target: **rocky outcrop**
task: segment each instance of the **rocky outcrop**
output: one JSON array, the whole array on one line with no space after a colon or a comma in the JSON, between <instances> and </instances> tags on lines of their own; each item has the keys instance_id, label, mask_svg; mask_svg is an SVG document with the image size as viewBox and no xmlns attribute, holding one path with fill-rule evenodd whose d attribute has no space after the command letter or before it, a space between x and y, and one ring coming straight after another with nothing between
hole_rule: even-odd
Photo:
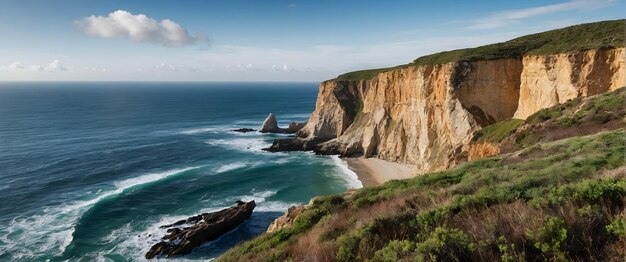
<instances>
[{"instance_id":1,"label":"rocky outcrop","mask_svg":"<svg viewBox=\"0 0 626 262\"><path fill-rule=\"evenodd\" d=\"M187 254L191 252L194 248L199 246L205 242L213 240L225 233L233 229L250 217L256 205L254 201L246 202L238 201L236 206L211 213L206 213L178 221L172 224L161 226L161 228L167 228L167 233L162 239L162 241L152 246L150 250L145 254L145 258L150 259L160 255L168 257Z\"/></svg>"},{"instance_id":2,"label":"rocky outcrop","mask_svg":"<svg viewBox=\"0 0 626 262\"><path fill-rule=\"evenodd\" d=\"M301 129L306 125L306 122L302 123L294 122L289 123L288 128L280 128L278 125L276 118L274 114L270 113L266 119L265 119L259 132L264 133L283 133L292 134L297 132Z\"/></svg>"},{"instance_id":3,"label":"rocky outcrop","mask_svg":"<svg viewBox=\"0 0 626 262\"><path fill-rule=\"evenodd\" d=\"M285 214L278 218L273 221L268 228L266 232L269 233L275 232L281 229L291 226L297 217L305 210L306 206L293 206L289 208Z\"/></svg>"},{"instance_id":4,"label":"rocky outcrop","mask_svg":"<svg viewBox=\"0 0 626 262\"><path fill-rule=\"evenodd\" d=\"M525 56L516 58L402 67L380 73L368 80L329 80L320 84L315 110L306 126L297 133L297 138L276 141L268 151L295 150L313 150L321 154L340 154L346 156L355 156L359 155L415 165L419 172L443 170L467 159L467 145L475 131L490 124L515 117L523 118L542 108L552 106L578 96L586 96L613 89L624 83L624 48L580 51L565 54L542 56ZM486 147L473 149L472 156L491 155L495 149Z\"/></svg>"},{"instance_id":5,"label":"rocky outcrop","mask_svg":"<svg viewBox=\"0 0 626 262\"><path fill-rule=\"evenodd\" d=\"M467 160L470 161L492 156L496 155L500 153L500 148L497 144L486 143L471 143L465 146L463 151L467 153Z\"/></svg>"}]
</instances>

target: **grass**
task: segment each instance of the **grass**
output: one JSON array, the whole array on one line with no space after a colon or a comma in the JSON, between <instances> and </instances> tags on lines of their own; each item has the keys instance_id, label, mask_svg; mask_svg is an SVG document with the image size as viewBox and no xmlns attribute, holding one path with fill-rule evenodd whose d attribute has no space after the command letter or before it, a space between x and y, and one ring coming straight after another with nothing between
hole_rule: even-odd
<instances>
[{"instance_id":1,"label":"grass","mask_svg":"<svg viewBox=\"0 0 626 262\"><path fill-rule=\"evenodd\" d=\"M517 149L526 147L534 144L540 142L550 141L578 135L585 135L601 131L613 130L622 127L626 124L624 120L626 116L626 111L625 102L626 88L623 87L616 90L592 97L586 98L581 97L553 107L543 109L528 117L522 125L510 135L507 139L511 147ZM488 127L476 133L489 132Z\"/></svg>"},{"instance_id":2,"label":"grass","mask_svg":"<svg viewBox=\"0 0 626 262\"><path fill-rule=\"evenodd\" d=\"M580 97L552 107L543 109L530 116L526 120L510 119L487 126L475 132L471 141L473 147L468 151L469 159L476 159L474 149L480 153L480 157L515 151L524 148L530 147L541 142L547 142L576 136L587 135L603 131L615 130L626 126L626 106L625 102L626 88L623 87L613 91L590 97Z\"/></svg>"},{"instance_id":3,"label":"grass","mask_svg":"<svg viewBox=\"0 0 626 262\"><path fill-rule=\"evenodd\" d=\"M519 119L511 119L509 120L505 120L483 128L474 134L472 141L477 142L498 143L516 131L517 129L524 121Z\"/></svg>"},{"instance_id":4,"label":"grass","mask_svg":"<svg viewBox=\"0 0 626 262\"><path fill-rule=\"evenodd\" d=\"M546 55L562 53L572 51L607 48L624 47L624 41L625 19L606 21L577 25L568 27L520 37L504 42L471 48L447 51L419 57L410 64L387 68L364 70L347 73L339 76L337 80L363 80L372 78L378 74L392 69L401 68L412 65L423 65L442 64L451 62L464 61L490 60L506 58L516 58L525 55Z\"/></svg>"},{"instance_id":5,"label":"grass","mask_svg":"<svg viewBox=\"0 0 626 262\"><path fill-rule=\"evenodd\" d=\"M221 261L400 261L426 260L441 261L478 260L482 261L555 260L624 260L626 241L624 229L626 186L624 131L619 130L537 144L525 150L470 162L446 171L427 174L413 179L388 182L380 186L365 188L346 194L319 198L299 216L293 226L271 234L266 234L238 246L220 257Z\"/></svg>"},{"instance_id":6,"label":"grass","mask_svg":"<svg viewBox=\"0 0 626 262\"><path fill-rule=\"evenodd\" d=\"M393 67L385 68L370 69L355 71L347 73L340 75L335 79L339 80L363 80L372 78L378 74L384 72L391 70L405 67L407 65L400 65L402 66L397 66Z\"/></svg>"}]
</instances>

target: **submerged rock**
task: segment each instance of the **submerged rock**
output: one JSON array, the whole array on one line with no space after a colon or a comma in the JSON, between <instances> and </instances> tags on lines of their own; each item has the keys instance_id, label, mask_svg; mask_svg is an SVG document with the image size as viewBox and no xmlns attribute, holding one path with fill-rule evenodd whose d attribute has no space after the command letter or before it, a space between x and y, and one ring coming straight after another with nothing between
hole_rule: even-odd
<instances>
[{"instance_id":1,"label":"submerged rock","mask_svg":"<svg viewBox=\"0 0 626 262\"><path fill-rule=\"evenodd\" d=\"M205 213L175 222L176 223L161 226L160 228L167 228L167 234L162 237L162 241L152 246L150 250L145 254L145 258L150 259L162 255L168 257L187 254L191 252L194 248L199 246L205 242L213 240L233 229L238 226L251 216L253 210L256 206L255 201L245 202L237 201L237 205L233 207L228 208L212 213ZM178 227L184 225L189 227Z\"/></svg>"},{"instance_id":2,"label":"submerged rock","mask_svg":"<svg viewBox=\"0 0 626 262\"><path fill-rule=\"evenodd\" d=\"M240 128L236 129L230 130L234 132L246 133L251 132L255 132L256 130L257 129L247 128Z\"/></svg>"}]
</instances>

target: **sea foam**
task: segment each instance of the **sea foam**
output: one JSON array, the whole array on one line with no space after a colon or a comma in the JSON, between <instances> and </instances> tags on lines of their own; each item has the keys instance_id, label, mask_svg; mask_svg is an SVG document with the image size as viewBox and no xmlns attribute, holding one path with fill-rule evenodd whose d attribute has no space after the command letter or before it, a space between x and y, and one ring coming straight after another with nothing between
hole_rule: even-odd
<instances>
[{"instance_id":1,"label":"sea foam","mask_svg":"<svg viewBox=\"0 0 626 262\"><path fill-rule=\"evenodd\" d=\"M223 147L240 151L251 152L262 152L261 149L271 146L271 144L261 139L255 138L237 138L233 139L214 139L205 142L209 145Z\"/></svg>"},{"instance_id":2,"label":"sea foam","mask_svg":"<svg viewBox=\"0 0 626 262\"><path fill-rule=\"evenodd\" d=\"M356 189L364 187L362 183L359 179L357 175L354 171L350 170L346 161L343 160L336 155L332 155L331 158L337 168L343 176L342 177L346 183L347 187L351 189Z\"/></svg>"},{"instance_id":3,"label":"sea foam","mask_svg":"<svg viewBox=\"0 0 626 262\"><path fill-rule=\"evenodd\" d=\"M224 165L223 165L216 169L215 170L216 173L222 173L238 169L242 168L247 166L247 164L243 162L233 162L235 163L231 163Z\"/></svg>"},{"instance_id":4,"label":"sea foam","mask_svg":"<svg viewBox=\"0 0 626 262\"><path fill-rule=\"evenodd\" d=\"M202 128L193 128L184 130L179 132L181 134L188 135L192 135L202 133L216 133L220 131L222 131L226 129L226 127L222 128L214 127L204 127Z\"/></svg>"},{"instance_id":5,"label":"sea foam","mask_svg":"<svg viewBox=\"0 0 626 262\"><path fill-rule=\"evenodd\" d=\"M1 228L0 242L1 241L7 244L0 249L0 253L4 253L10 250L14 259L21 259L38 257L43 255L54 249L59 249L59 255L63 253L68 245L72 242L72 237L75 226L83 213L95 204L105 198L120 194L126 190L141 185L154 182L170 176L176 175L200 167L189 167L185 168L177 169L156 173L151 173L114 183L115 189L103 192L93 199L73 202L73 203L61 206L45 207L42 213L28 217L20 217L14 218L6 228Z\"/></svg>"}]
</instances>

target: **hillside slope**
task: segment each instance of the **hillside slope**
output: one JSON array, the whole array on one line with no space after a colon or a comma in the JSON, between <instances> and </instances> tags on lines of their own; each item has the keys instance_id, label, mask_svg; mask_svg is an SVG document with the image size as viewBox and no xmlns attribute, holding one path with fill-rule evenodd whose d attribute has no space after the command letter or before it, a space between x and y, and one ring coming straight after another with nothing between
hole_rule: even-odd
<instances>
[{"instance_id":1,"label":"hillside slope","mask_svg":"<svg viewBox=\"0 0 626 262\"><path fill-rule=\"evenodd\" d=\"M614 91L591 97L580 97L550 108L544 109L534 114L525 121L517 119L506 120L486 127L474 133L472 140L464 149L468 160L473 160L502 153L516 151L540 142L547 142L570 137L592 134L603 131L608 131L626 127L626 88L621 88Z\"/></svg>"},{"instance_id":2,"label":"hillside slope","mask_svg":"<svg viewBox=\"0 0 626 262\"><path fill-rule=\"evenodd\" d=\"M365 188L335 196L319 197L299 211L292 224L287 224L255 239L241 244L220 257L219 261L350 261L359 260L382 261L464 261L468 260L489 261L549 260L624 261L626 253L626 199L625 132L622 126L610 128L612 121L624 121L624 89L587 99L580 99L563 106L558 106L538 112L526 120L489 129L474 138L474 142L483 141L506 143L518 140L521 150L511 148L510 152L469 162L446 171L426 174L413 179L389 182L377 187ZM554 124L569 123L575 120L587 127L595 123L590 135L583 133L570 133L564 140L559 136L546 137L550 132L537 132L538 137L531 139L517 139L530 128L539 131Z\"/></svg>"}]
</instances>

